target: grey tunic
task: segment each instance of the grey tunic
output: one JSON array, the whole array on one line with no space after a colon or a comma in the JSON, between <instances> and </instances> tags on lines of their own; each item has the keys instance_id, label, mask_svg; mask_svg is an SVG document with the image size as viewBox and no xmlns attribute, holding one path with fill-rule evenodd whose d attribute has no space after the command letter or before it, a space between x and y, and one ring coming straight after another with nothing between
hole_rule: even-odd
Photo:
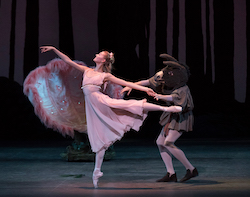
<instances>
[{"instance_id":1,"label":"grey tunic","mask_svg":"<svg viewBox=\"0 0 250 197\"><path fill-rule=\"evenodd\" d=\"M172 130L183 131L187 131L185 132L192 131L193 127L194 119L192 111L194 107L193 100L188 86L186 85L175 90L170 94L173 98L173 102L166 102L168 106L173 105L177 105L182 107L183 111L179 113L175 113L163 112L160 118L160 119L159 123L163 126L169 123L169 124L168 128ZM159 93L163 94L167 94L163 92L159 92L159 88L160 84L157 83L154 79L154 77L153 77L149 79L150 85L150 87Z\"/></svg>"}]
</instances>

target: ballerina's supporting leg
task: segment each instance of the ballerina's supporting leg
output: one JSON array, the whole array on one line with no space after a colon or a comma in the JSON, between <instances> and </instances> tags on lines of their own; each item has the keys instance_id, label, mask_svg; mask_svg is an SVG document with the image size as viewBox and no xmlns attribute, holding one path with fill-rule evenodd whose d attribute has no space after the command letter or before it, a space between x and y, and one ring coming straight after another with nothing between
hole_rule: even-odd
<instances>
[{"instance_id":1,"label":"ballerina's supporting leg","mask_svg":"<svg viewBox=\"0 0 250 197\"><path fill-rule=\"evenodd\" d=\"M178 106L169 106L171 107L162 106L146 102L143 105L144 110L147 111L160 111L175 112L180 112L182 111L182 107Z\"/></svg>"},{"instance_id":2,"label":"ballerina's supporting leg","mask_svg":"<svg viewBox=\"0 0 250 197\"><path fill-rule=\"evenodd\" d=\"M96 153L95 162L95 168L93 174L93 184L95 188L98 188L98 182L99 178L103 176L103 173L101 172L101 168L103 161L105 153L105 149L103 149L101 150Z\"/></svg>"}]
</instances>

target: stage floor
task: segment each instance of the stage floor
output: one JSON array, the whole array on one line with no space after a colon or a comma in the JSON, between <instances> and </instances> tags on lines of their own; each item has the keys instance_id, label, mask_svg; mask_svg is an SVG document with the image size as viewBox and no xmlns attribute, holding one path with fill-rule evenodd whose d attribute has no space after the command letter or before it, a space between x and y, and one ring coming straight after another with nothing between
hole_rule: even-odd
<instances>
[{"instance_id":1,"label":"stage floor","mask_svg":"<svg viewBox=\"0 0 250 197\"><path fill-rule=\"evenodd\" d=\"M40 197L45 196L47 197L88 196L169 196L174 197L203 196L250 196L250 140L234 140L192 139L179 140L177 144L185 153L189 160L199 170L199 176L192 179L184 183L159 183L155 181L165 175L166 171L154 140L124 139L114 145L116 154L115 158L109 161L104 161L102 169L104 176L99 180L99 189L94 189L92 183L92 173L94 166L94 162L67 162L60 157L60 153L65 151L66 146L70 145L71 141L67 140L43 141L16 141L12 142L2 141L0 147L0 197ZM179 181L185 174L185 169L180 162L174 159L174 164L178 179Z\"/></svg>"}]
</instances>

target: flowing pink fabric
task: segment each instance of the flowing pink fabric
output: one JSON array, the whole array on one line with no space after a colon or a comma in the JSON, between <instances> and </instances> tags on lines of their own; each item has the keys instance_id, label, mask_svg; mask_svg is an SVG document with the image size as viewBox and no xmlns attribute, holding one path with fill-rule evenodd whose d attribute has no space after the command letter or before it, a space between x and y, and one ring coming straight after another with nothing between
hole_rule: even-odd
<instances>
[{"instance_id":1,"label":"flowing pink fabric","mask_svg":"<svg viewBox=\"0 0 250 197\"><path fill-rule=\"evenodd\" d=\"M41 66L30 72L26 78L24 82L24 93L29 99L33 105L35 113L45 125L46 127L51 128L60 132L63 136L68 135L73 137L74 133L74 129L80 132L86 132L87 128L86 123L84 97L81 89L82 73L72 67L67 65L66 63L59 59L54 59L45 66ZM81 62L77 62L80 64L85 64Z\"/></svg>"},{"instance_id":2,"label":"flowing pink fabric","mask_svg":"<svg viewBox=\"0 0 250 197\"><path fill-rule=\"evenodd\" d=\"M107 73L103 73L97 72L90 68L84 72L83 84L82 84L85 97L85 102L88 131L88 135L91 146L93 152L97 152L101 150L107 148L116 141L121 139L125 133L131 129L138 131L144 120L147 116L147 113L143 111L143 103L146 102L146 99L142 100L137 100L129 99L131 100L117 99L111 98L101 92L101 87L103 84L104 79Z\"/></svg>"},{"instance_id":3,"label":"flowing pink fabric","mask_svg":"<svg viewBox=\"0 0 250 197\"><path fill-rule=\"evenodd\" d=\"M32 104L33 104L35 113L45 125L47 127L58 131L64 136L68 135L72 137L74 136L74 130L87 133L87 128L84 97L81 87L82 81L82 73L76 69L68 65L60 59L56 58L49 62L48 62L46 66L41 66L30 72L24 82L24 93L29 99ZM122 87L115 84L109 84L106 89L105 93L112 97L119 98L123 98L119 93ZM75 61L80 64L85 65L83 62Z\"/></svg>"}]
</instances>

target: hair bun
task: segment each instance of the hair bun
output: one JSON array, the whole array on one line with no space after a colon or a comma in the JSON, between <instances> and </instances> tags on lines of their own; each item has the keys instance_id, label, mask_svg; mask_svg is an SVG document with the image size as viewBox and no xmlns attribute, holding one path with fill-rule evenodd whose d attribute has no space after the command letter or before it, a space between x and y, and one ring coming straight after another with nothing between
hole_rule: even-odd
<instances>
[{"instance_id":1,"label":"hair bun","mask_svg":"<svg viewBox=\"0 0 250 197\"><path fill-rule=\"evenodd\" d=\"M111 63L114 63L115 59L114 58L114 53L110 52L109 55Z\"/></svg>"}]
</instances>

